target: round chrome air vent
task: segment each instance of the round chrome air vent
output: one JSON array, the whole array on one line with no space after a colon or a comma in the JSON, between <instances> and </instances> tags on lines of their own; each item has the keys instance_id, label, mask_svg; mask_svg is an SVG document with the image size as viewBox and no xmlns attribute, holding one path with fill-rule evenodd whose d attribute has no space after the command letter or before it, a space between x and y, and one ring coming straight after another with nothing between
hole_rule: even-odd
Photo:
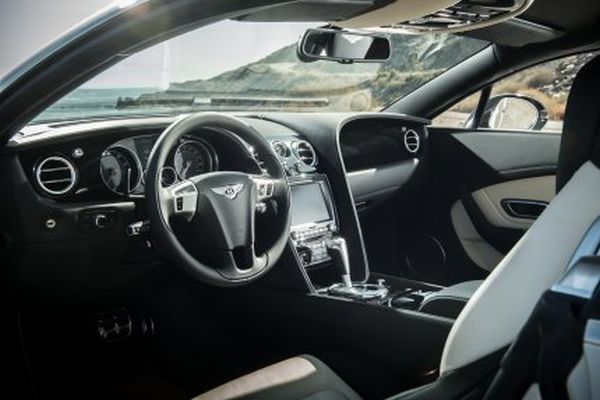
<instances>
[{"instance_id":1,"label":"round chrome air vent","mask_svg":"<svg viewBox=\"0 0 600 400\"><path fill-rule=\"evenodd\" d=\"M317 156L315 151L311 144L306 141L302 140L300 141L296 141L292 143L292 150L297 158L305 165L309 167L314 167L317 163Z\"/></svg>"},{"instance_id":2,"label":"round chrome air vent","mask_svg":"<svg viewBox=\"0 0 600 400\"><path fill-rule=\"evenodd\" d=\"M411 129L407 129L404 135L404 143L406 150L410 153L417 153L420 148L420 137L417 132Z\"/></svg>"},{"instance_id":3,"label":"round chrome air vent","mask_svg":"<svg viewBox=\"0 0 600 400\"><path fill-rule=\"evenodd\" d=\"M65 158L58 156L52 156L42 159L37 165L34 170L36 181L40 188L47 193L53 195L62 195L68 193L75 186L77 178L77 173L73 164Z\"/></svg>"},{"instance_id":4,"label":"round chrome air vent","mask_svg":"<svg viewBox=\"0 0 600 400\"><path fill-rule=\"evenodd\" d=\"M291 153L289 148L288 145L281 141L276 140L271 142L271 146L273 150L276 154L282 158L286 158L290 156Z\"/></svg>"}]
</instances>

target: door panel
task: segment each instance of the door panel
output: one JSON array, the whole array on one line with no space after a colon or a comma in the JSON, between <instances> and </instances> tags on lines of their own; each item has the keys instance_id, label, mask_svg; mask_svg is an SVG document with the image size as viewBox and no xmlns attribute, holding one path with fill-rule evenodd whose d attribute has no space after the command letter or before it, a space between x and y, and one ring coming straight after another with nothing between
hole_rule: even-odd
<instances>
[{"instance_id":1,"label":"door panel","mask_svg":"<svg viewBox=\"0 0 600 400\"><path fill-rule=\"evenodd\" d=\"M452 225L463 249L470 260L480 268L486 271L490 271L500 262L504 255L492 246L480 235L461 201L457 201L451 208L451 217Z\"/></svg>"},{"instance_id":2,"label":"door panel","mask_svg":"<svg viewBox=\"0 0 600 400\"><path fill-rule=\"evenodd\" d=\"M561 136L556 134L546 134L538 132L497 132L486 130L470 131L457 132L450 134L453 138L501 175L513 178L532 175L555 173Z\"/></svg>"},{"instance_id":3,"label":"door panel","mask_svg":"<svg viewBox=\"0 0 600 400\"><path fill-rule=\"evenodd\" d=\"M500 227L525 230L529 228L539 214L537 208L543 209L551 201L555 194L556 180L555 174L545 176L511 180L482 188L470 194L488 222L495 226Z\"/></svg>"},{"instance_id":4,"label":"door panel","mask_svg":"<svg viewBox=\"0 0 600 400\"><path fill-rule=\"evenodd\" d=\"M430 128L430 149L428 182L415 206L418 210L410 224L404 224L405 237L409 238L406 248L404 274L444 284L479 278L487 275L533 223L535 217L523 217L522 213L534 214L555 196L555 174L561 135L543 133L478 131L437 128ZM422 244L435 239L444 255L433 262L431 257L425 257Z\"/></svg>"}]
</instances>

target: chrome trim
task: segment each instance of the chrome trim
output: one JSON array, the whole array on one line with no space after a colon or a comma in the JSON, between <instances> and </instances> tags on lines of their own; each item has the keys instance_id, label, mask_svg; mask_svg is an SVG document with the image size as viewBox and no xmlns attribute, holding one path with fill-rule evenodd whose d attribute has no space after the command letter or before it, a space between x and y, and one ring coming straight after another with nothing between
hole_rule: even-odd
<instances>
[{"instance_id":1,"label":"chrome trim","mask_svg":"<svg viewBox=\"0 0 600 400\"><path fill-rule=\"evenodd\" d=\"M111 191L116 194L123 195L129 195L137 189L143 182L144 171L139 158L136 152L129 148L123 145L119 144L113 144L103 150L100 156L99 167L99 173L102 181L107 188ZM102 173L102 159L106 153L114 149L124 150L129 153L133 158L137 168L138 172L138 177L137 181L132 187L128 188L128 192L124 193L121 193L109 187Z\"/></svg>"},{"instance_id":2,"label":"chrome trim","mask_svg":"<svg viewBox=\"0 0 600 400\"><path fill-rule=\"evenodd\" d=\"M211 191L215 193L224 197L229 200L234 200L237 196L244 188L244 184L239 183L237 184L230 184L211 188Z\"/></svg>"},{"instance_id":3,"label":"chrome trim","mask_svg":"<svg viewBox=\"0 0 600 400\"><path fill-rule=\"evenodd\" d=\"M182 181L186 179L185 177L181 176L175 165L175 158L176 156L184 145L191 145L201 147L208 157L208 160L209 164L207 169L204 173L212 172L218 170L218 161L217 154L214 148L202 139L192 138L186 139L180 142L173 153L173 167L175 170L177 177Z\"/></svg>"},{"instance_id":4,"label":"chrome trim","mask_svg":"<svg viewBox=\"0 0 600 400\"><path fill-rule=\"evenodd\" d=\"M343 283L337 283L327 288L327 293L332 296L353 299L361 301L365 301L379 299L385 299L389 294L389 288L384 283L380 284L379 282L376 284L360 283L349 287Z\"/></svg>"},{"instance_id":5,"label":"chrome trim","mask_svg":"<svg viewBox=\"0 0 600 400\"><path fill-rule=\"evenodd\" d=\"M286 143L281 140L272 140L270 143L271 147L277 156L281 157L282 158L287 158L291 155L291 151L290 147ZM285 155L282 155L278 153L275 147L279 145L281 145L285 150Z\"/></svg>"},{"instance_id":6,"label":"chrome trim","mask_svg":"<svg viewBox=\"0 0 600 400\"><path fill-rule=\"evenodd\" d=\"M378 169L376 168L368 168L370 169L366 169L354 171L347 173L346 177L353 177L365 175L372 175L376 173Z\"/></svg>"},{"instance_id":7,"label":"chrome trim","mask_svg":"<svg viewBox=\"0 0 600 400\"><path fill-rule=\"evenodd\" d=\"M36 181L40 188L51 195L63 195L69 192L75 185L77 181L77 173L75 167L70 161L63 157L57 156L49 156L38 163L34 169L35 173ZM42 172L55 172L61 170L68 170L71 178L49 180L42 182L41 175ZM66 182L68 181L72 182L63 190L53 190L48 188L44 183L57 183ZM50 161L61 162L65 164L65 167L51 168L47 170L43 170L43 165Z\"/></svg>"},{"instance_id":8,"label":"chrome trim","mask_svg":"<svg viewBox=\"0 0 600 400\"><path fill-rule=\"evenodd\" d=\"M314 148L308 141L304 140L296 140L291 143L291 148L294 155L300 162L306 166L311 167L315 167L317 164L317 156L316 152ZM308 163L301 157L299 148L302 144L307 146L307 151L311 151L313 159L311 163Z\"/></svg>"},{"instance_id":9,"label":"chrome trim","mask_svg":"<svg viewBox=\"0 0 600 400\"><path fill-rule=\"evenodd\" d=\"M407 129L404 134L403 141L405 148L409 153L413 154L417 153L420 149L421 145L421 141L420 136L414 129ZM414 140L414 143L409 143L409 140Z\"/></svg>"},{"instance_id":10,"label":"chrome trim","mask_svg":"<svg viewBox=\"0 0 600 400\"><path fill-rule=\"evenodd\" d=\"M531 205L543 207L545 209L549 204L548 202L544 201L531 200L521 199L504 199L501 201L501 205L505 206L508 214L513 217L525 219L537 219L540 215L533 215L521 213L517 212L514 208L515 205Z\"/></svg>"}]
</instances>

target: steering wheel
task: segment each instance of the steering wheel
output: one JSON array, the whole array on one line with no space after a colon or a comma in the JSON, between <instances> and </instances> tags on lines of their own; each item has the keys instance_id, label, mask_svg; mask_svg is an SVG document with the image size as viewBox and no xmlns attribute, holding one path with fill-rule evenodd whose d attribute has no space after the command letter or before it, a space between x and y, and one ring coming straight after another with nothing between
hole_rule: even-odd
<instances>
[{"instance_id":1,"label":"steering wheel","mask_svg":"<svg viewBox=\"0 0 600 400\"><path fill-rule=\"evenodd\" d=\"M169 258L196 278L206 283L224 287L242 285L258 279L276 263L286 246L290 227L290 190L284 170L267 141L251 126L239 118L217 113L198 113L177 120L162 133L154 145L149 158L146 179L146 204L152 231ZM206 129L241 140L255 149L263 162L261 174L232 171L212 172L194 176L168 187L163 187L161 180L162 170L172 150L181 138ZM270 243L261 255L255 254L255 213L266 208L272 210L274 221L269 224L272 233ZM197 259L200 253L210 254L210 265ZM245 156L252 157L250 150ZM173 229L182 225L184 229Z\"/></svg>"}]
</instances>

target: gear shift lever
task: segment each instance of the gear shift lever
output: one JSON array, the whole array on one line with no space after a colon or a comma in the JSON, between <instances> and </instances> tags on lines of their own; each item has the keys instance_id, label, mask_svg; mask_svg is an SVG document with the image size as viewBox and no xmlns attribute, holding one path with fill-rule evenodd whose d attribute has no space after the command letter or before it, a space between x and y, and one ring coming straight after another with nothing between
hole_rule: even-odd
<instances>
[{"instance_id":1,"label":"gear shift lever","mask_svg":"<svg viewBox=\"0 0 600 400\"><path fill-rule=\"evenodd\" d=\"M377 284L361 283L353 284L351 279L349 257L347 245L345 239L341 237L335 237L326 242L328 253L342 278L342 283L338 283L334 284L327 289L331 295L354 299L361 301L367 301L375 299L384 299L388 294L388 287L382 282Z\"/></svg>"},{"instance_id":2,"label":"gear shift lever","mask_svg":"<svg viewBox=\"0 0 600 400\"><path fill-rule=\"evenodd\" d=\"M326 244L328 251L329 255L332 259L334 264L341 276L343 284L348 288L352 288L352 282L350 272L350 267L348 251L346 241L345 239L340 237L329 239Z\"/></svg>"}]
</instances>

